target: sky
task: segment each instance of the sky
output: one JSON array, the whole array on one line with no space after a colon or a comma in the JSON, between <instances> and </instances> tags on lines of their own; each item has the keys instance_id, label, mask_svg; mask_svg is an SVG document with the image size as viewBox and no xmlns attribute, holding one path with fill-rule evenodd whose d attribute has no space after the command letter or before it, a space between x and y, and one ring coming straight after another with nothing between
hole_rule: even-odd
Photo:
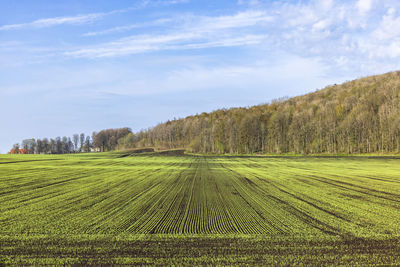
<instances>
[{"instance_id":1,"label":"sky","mask_svg":"<svg viewBox=\"0 0 400 267\"><path fill-rule=\"evenodd\" d=\"M20 143L22 139L67 136L80 133L90 134L101 129L125 127L138 131L168 120L230 107L245 107L269 102L274 99L305 94L335 83L340 83L369 75L384 73L400 69L400 0L359 0L353 1L323 0L283 1L249 0L69 0L62 1L46 0L0 0L0 153L7 153L14 143Z\"/></svg>"}]
</instances>

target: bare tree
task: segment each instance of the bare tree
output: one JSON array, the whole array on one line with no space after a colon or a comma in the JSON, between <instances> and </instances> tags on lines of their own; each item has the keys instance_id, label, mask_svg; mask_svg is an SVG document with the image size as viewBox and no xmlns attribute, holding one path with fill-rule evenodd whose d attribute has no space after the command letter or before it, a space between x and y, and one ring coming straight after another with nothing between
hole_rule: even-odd
<instances>
[{"instance_id":1,"label":"bare tree","mask_svg":"<svg viewBox=\"0 0 400 267\"><path fill-rule=\"evenodd\" d=\"M76 153L78 150L79 138L79 134L74 134L73 136L73 140L75 151Z\"/></svg>"},{"instance_id":2,"label":"bare tree","mask_svg":"<svg viewBox=\"0 0 400 267\"><path fill-rule=\"evenodd\" d=\"M85 139L85 135L86 134L82 133L80 135L80 151L82 151L84 145Z\"/></svg>"}]
</instances>

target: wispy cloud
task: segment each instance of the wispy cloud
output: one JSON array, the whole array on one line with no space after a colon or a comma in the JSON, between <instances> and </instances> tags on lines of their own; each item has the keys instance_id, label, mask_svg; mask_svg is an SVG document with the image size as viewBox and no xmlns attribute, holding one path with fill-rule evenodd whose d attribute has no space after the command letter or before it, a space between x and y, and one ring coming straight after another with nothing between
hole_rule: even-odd
<instances>
[{"instance_id":1,"label":"wispy cloud","mask_svg":"<svg viewBox=\"0 0 400 267\"><path fill-rule=\"evenodd\" d=\"M246 35L238 37L222 37L217 40L203 39L205 38L201 34L189 33L182 34L177 34L153 36L133 36L129 38L125 38L118 41L105 44L95 47L67 52L64 55L85 58L99 58L121 56L164 50L205 49L203 48L222 47L228 47L259 44L268 36L258 35Z\"/></svg>"},{"instance_id":2,"label":"wispy cloud","mask_svg":"<svg viewBox=\"0 0 400 267\"><path fill-rule=\"evenodd\" d=\"M153 21L145 23L139 23L128 25L115 27L108 29L100 31L90 32L84 34L81 36L86 36L88 37L92 36L96 36L125 32L134 29L148 27L164 25L172 20L167 18L166 18L164 19L160 19Z\"/></svg>"},{"instance_id":3,"label":"wispy cloud","mask_svg":"<svg viewBox=\"0 0 400 267\"><path fill-rule=\"evenodd\" d=\"M267 38L267 34L258 34L244 31L242 32L237 29L244 29L252 26L259 25L270 22L273 19L264 12L256 11L245 11L229 16L219 16L215 17L195 16L186 19L186 23L175 31L165 34L141 35L135 35L94 46L78 49L66 52L64 55L78 57L97 58L119 56L163 50L200 49L215 47L223 47L253 45L261 43ZM139 25L131 25L133 26L115 28L100 32L91 33L90 35L105 34L117 31L123 31ZM164 20L157 20L147 25L167 22Z\"/></svg>"},{"instance_id":4,"label":"wispy cloud","mask_svg":"<svg viewBox=\"0 0 400 267\"><path fill-rule=\"evenodd\" d=\"M198 25L192 25L192 30L201 31L212 31L226 29L239 28L243 28L262 24L269 23L275 19L265 11L261 11L249 10L248 11L240 12L234 15L221 16L215 17L199 17L199 21L195 23Z\"/></svg>"},{"instance_id":5,"label":"wispy cloud","mask_svg":"<svg viewBox=\"0 0 400 267\"><path fill-rule=\"evenodd\" d=\"M0 26L0 31L20 29L23 28L43 28L60 25L64 24L75 25L90 23L103 17L111 13L94 13L90 14L80 15L75 16L65 17L60 17L40 19L27 23L16 24L12 24Z\"/></svg>"},{"instance_id":6,"label":"wispy cloud","mask_svg":"<svg viewBox=\"0 0 400 267\"><path fill-rule=\"evenodd\" d=\"M84 24L91 23L102 18L106 16L120 13L124 13L133 10L142 9L148 7L156 7L172 5L180 4L189 2L189 0L157 0L153 1L149 0L141 0L135 6L124 9L115 10L108 12L95 13L85 14L81 14L73 16L46 18L38 19L31 22L5 25L0 26L0 31L14 30L18 29L27 28L43 28L66 24L69 25L79 25ZM131 26L121 27L117 27L108 31L88 33L85 35L89 36L100 35L115 32L128 30L136 26L132 25Z\"/></svg>"},{"instance_id":7,"label":"wispy cloud","mask_svg":"<svg viewBox=\"0 0 400 267\"><path fill-rule=\"evenodd\" d=\"M123 9L114 10L109 12L94 13L86 14L81 14L73 16L58 17L50 18L44 18L35 20L31 22L25 23L11 24L0 26L0 31L14 30L18 29L27 28L43 28L66 24L69 25L79 25L84 24L91 23L102 18L106 16L111 15L128 12L128 11L142 9L148 7L166 6L171 5L179 4L188 2L188 0L157 0L159 1L142 0L134 6ZM122 27L118 28L110 29L110 32L115 31L121 31L128 30L129 26L126 28ZM88 33L87 36L96 35L97 33ZM109 33L106 31L97 34L104 34Z\"/></svg>"}]
</instances>

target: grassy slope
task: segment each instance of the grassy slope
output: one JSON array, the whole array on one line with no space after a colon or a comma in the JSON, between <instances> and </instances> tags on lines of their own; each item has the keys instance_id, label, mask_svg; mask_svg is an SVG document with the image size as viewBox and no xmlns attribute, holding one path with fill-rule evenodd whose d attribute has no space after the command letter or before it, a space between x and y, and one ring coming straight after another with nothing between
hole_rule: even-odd
<instances>
[{"instance_id":1,"label":"grassy slope","mask_svg":"<svg viewBox=\"0 0 400 267\"><path fill-rule=\"evenodd\" d=\"M333 263L349 264L360 263L399 263L400 241L400 163L398 159L336 158L190 157L172 157L148 155L121 157L121 153L47 156L14 155L0 156L0 261L11 263L136 263L183 264L216 263L227 264L248 262L256 264Z\"/></svg>"}]
</instances>

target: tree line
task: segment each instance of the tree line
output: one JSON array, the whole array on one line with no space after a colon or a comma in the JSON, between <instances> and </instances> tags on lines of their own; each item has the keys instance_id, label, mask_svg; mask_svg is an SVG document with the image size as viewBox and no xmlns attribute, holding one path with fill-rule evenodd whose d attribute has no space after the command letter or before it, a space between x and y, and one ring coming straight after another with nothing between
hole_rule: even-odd
<instances>
[{"instance_id":1,"label":"tree line","mask_svg":"<svg viewBox=\"0 0 400 267\"><path fill-rule=\"evenodd\" d=\"M400 72L393 72L382 75L372 76L348 82L341 85L333 85L312 93L288 99L279 99L266 104L245 108L222 109L209 113L204 113L162 123L148 130L130 134L119 140L119 148L125 148L144 147L148 146L166 148L185 148L193 152L210 153L230 153L234 154L253 153L363 153L386 152L400 152Z\"/></svg>"},{"instance_id":2,"label":"tree line","mask_svg":"<svg viewBox=\"0 0 400 267\"><path fill-rule=\"evenodd\" d=\"M86 135L83 133L79 134L75 134L71 137L63 137L35 139L35 138L22 140L22 142L14 144L12 150L11 148L10 153L15 154L62 154L101 151L108 151L117 149L118 144L118 140L132 132L130 128L122 128L120 129L110 129L102 130L99 132L93 132L92 136Z\"/></svg>"},{"instance_id":3,"label":"tree line","mask_svg":"<svg viewBox=\"0 0 400 267\"><path fill-rule=\"evenodd\" d=\"M25 139L20 143L14 144L12 149L11 149L10 153L17 154L23 152L31 154L62 154L84 152L90 152L93 146L92 140L90 136L86 136L82 133L80 134L75 134L71 137L63 137L35 139L36 138Z\"/></svg>"}]
</instances>

